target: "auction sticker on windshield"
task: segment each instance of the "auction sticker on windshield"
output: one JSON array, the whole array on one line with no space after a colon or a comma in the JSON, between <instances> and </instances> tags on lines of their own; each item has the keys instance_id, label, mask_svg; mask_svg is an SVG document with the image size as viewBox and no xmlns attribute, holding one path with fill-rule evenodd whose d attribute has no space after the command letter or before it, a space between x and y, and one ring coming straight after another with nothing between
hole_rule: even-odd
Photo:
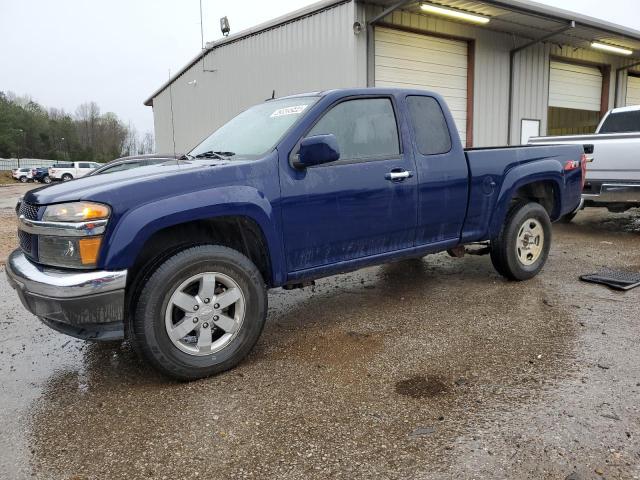
<instances>
[{"instance_id":1,"label":"auction sticker on windshield","mask_svg":"<svg viewBox=\"0 0 640 480\"><path fill-rule=\"evenodd\" d=\"M302 113L309 105L298 105L296 106L287 107L278 109L269 116L272 118L290 115L296 115Z\"/></svg>"}]
</instances>

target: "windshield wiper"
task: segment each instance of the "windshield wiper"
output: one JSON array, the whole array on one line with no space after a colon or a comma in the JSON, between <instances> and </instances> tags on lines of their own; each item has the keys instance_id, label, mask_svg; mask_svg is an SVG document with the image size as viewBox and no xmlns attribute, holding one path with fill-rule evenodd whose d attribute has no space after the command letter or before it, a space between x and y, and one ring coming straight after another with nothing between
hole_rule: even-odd
<instances>
[{"instance_id":1,"label":"windshield wiper","mask_svg":"<svg viewBox=\"0 0 640 480\"><path fill-rule=\"evenodd\" d=\"M221 160L226 160L235 155L235 154L236 153L232 152L212 151L208 151L199 154L194 157L197 158L217 158Z\"/></svg>"}]
</instances>

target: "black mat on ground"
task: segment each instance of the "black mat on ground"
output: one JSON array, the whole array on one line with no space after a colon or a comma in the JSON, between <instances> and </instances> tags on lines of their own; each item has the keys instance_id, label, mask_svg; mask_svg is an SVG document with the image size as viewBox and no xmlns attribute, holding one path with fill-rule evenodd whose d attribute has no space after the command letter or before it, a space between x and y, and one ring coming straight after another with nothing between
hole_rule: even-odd
<instances>
[{"instance_id":1,"label":"black mat on ground","mask_svg":"<svg viewBox=\"0 0 640 480\"><path fill-rule=\"evenodd\" d=\"M606 285L614 289L621 290L628 290L640 286L640 273L623 271L618 271L610 269L604 269L596 273L580 276L580 279L586 282L602 284Z\"/></svg>"}]
</instances>

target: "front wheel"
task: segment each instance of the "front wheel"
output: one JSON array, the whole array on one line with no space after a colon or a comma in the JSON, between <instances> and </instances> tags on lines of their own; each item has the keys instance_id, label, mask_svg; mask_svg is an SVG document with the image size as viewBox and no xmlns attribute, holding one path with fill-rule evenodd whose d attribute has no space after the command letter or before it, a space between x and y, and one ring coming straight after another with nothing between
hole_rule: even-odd
<instances>
[{"instance_id":1,"label":"front wheel","mask_svg":"<svg viewBox=\"0 0 640 480\"><path fill-rule=\"evenodd\" d=\"M65 174L61 177L62 181L69 181L73 179L72 175L70 174Z\"/></svg>"},{"instance_id":2,"label":"front wheel","mask_svg":"<svg viewBox=\"0 0 640 480\"><path fill-rule=\"evenodd\" d=\"M28 179L26 176L23 176L19 178L19 181L22 183L27 183Z\"/></svg>"},{"instance_id":3,"label":"front wheel","mask_svg":"<svg viewBox=\"0 0 640 480\"><path fill-rule=\"evenodd\" d=\"M134 342L145 358L162 373L180 380L192 380L205 377L233 368L250 352L259 337L265 322L267 309L267 296L263 278L257 268L247 257L236 251L222 246L205 245L191 248L178 253L166 261L153 273L140 293L133 321Z\"/></svg>"},{"instance_id":4,"label":"front wheel","mask_svg":"<svg viewBox=\"0 0 640 480\"><path fill-rule=\"evenodd\" d=\"M552 234L551 223L546 210L539 203L521 201L513 205L508 212L505 222L498 236L491 241L491 260L498 273L511 280L521 281L529 279L538 274L546 262L550 250Z\"/></svg>"},{"instance_id":5,"label":"front wheel","mask_svg":"<svg viewBox=\"0 0 640 480\"><path fill-rule=\"evenodd\" d=\"M43 181L45 184L49 184L53 181L51 179L48 175L43 178Z\"/></svg>"}]
</instances>

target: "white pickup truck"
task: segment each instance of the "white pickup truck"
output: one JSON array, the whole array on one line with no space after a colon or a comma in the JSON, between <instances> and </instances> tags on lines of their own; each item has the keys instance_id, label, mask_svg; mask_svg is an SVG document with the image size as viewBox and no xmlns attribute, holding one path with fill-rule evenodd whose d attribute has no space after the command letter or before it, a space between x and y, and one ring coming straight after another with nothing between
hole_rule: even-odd
<instances>
[{"instance_id":1,"label":"white pickup truck","mask_svg":"<svg viewBox=\"0 0 640 480\"><path fill-rule=\"evenodd\" d=\"M613 212L621 212L636 207L640 207L640 120L640 105L612 109L604 116L595 133L591 135L544 137L534 137L529 140L529 145L574 144L582 144L589 162L581 207L604 207ZM570 221L578 211L566 216L565 220Z\"/></svg>"},{"instance_id":2,"label":"white pickup truck","mask_svg":"<svg viewBox=\"0 0 640 480\"><path fill-rule=\"evenodd\" d=\"M67 163L62 163L56 164L49 168L49 177L54 180L59 180L66 181L82 177L86 175L102 165L94 162L69 162Z\"/></svg>"}]
</instances>

